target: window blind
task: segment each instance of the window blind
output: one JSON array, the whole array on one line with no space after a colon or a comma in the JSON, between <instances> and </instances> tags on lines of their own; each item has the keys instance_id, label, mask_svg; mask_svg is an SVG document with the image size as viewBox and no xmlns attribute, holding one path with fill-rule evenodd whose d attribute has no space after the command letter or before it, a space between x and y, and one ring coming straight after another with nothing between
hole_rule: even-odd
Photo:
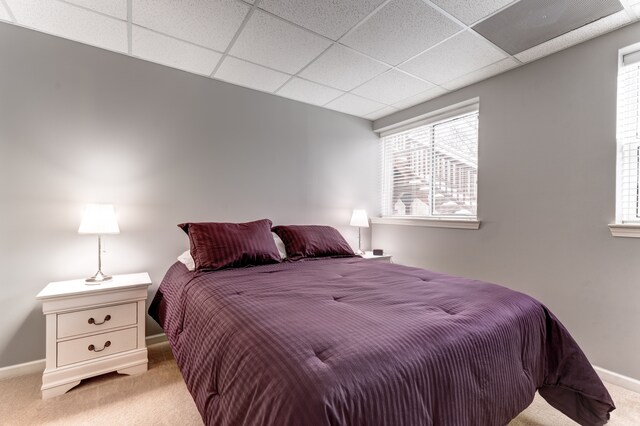
<instances>
[{"instance_id":1,"label":"window blind","mask_svg":"<svg viewBox=\"0 0 640 426\"><path fill-rule=\"evenodd\" d=\"M640 223L640 126L640 65L638 51L624 56L618 75L618 99L617 116L618 172L617 221L621 223Z\"/></svg>"},{"instance_id":2,"label":"window blind","mask_svg":"<svg viewBox=\"0 0 640 426\"><path fill-rule=\"evenodd\" d=\"M384 136L381 140L382 176L382 215L388 217L449 218L474 219L477 217L478 136L478 110L466 113L401 132Z\"/></svg>"}]
</instances>

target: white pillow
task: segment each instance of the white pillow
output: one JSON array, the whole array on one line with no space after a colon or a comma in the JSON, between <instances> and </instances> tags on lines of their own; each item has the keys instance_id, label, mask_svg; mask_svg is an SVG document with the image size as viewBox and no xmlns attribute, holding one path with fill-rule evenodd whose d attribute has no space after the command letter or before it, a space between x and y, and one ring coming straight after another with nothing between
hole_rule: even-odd
<instances>
[{"instance_id":1,"label":"white pillow","mask_svg":"<svg viewBox=\"0 0 640 426\"><path fill-rule=\"evenodd\" d=\"M187 250L176 259L185 265L189 271L195 271L195 263L193 258L191 255L190 250ZM278 235L272 232L273 237L281 259L286 259L287 255L284 243Z\"/></svg>"},{"instance_id":2,"label":"white pillow","mask_svg":"<svg viewBox=\"0 0 640 426\"><path fill-rule=\"evenodd\" d=\"M276 233L272 232L272 235L274 239L274 241L276 245L280 256L283 260L287 258L287 256L285 247L284 243L281 239Z\"/></svg>"},{"instance_id":3,"label":"white pillow","mask_svg":"<svg viewBox=\"0 0 640 426\"><path fill-rule=\"evenodd\" d=\"M187 250L179 256L178 256L177 260L184 264L190 272L195 270L195 263L193 258L191 255L189 250Z\"/></svg>"}]
</instances>

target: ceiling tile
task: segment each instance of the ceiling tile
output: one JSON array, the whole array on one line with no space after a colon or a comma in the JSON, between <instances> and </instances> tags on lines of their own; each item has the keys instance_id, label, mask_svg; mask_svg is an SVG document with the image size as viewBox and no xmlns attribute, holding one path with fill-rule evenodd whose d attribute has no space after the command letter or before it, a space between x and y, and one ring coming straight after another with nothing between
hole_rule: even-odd
<instances>
[{"instance_id":1,"label":"ceiling tile","mask_svg":"<svg viewBox=\"0 0 640 426\"><path fill-rule=\"evenodd\" d=\"M336 99L325 105L325 107L345 113L362 117L363 117L386 106L377 102L347 93L346 94Z\"/></svg>"},{"instance_id":2,"label":"ceiling tile","mask_svg":"<svg viewBox=\"0 0 640 426\"><path fill-rule=\"evenodd\" d=\"M133 0L132 19L133 23L194 43L223 52L228 46L244 19L251 6L235 0L218 0L214 1L202 0Z\"/></svg>"},{"instance_id":3,"label":"ceiling tile","mask_svg":"<svg viewBox=\"0 0 640 426\"><path fill-rule=\"evenodd\" d=\"M498 62L450 81L442 84L443 87L449 90L455 90L489 78L519 66L518 62L510 58L508 58Z\"/></svg>"},{"instance_id":4,"label":"ceiling tile","mask_svg":"<svg viewBox=\"0 0 640 426\"><path fill-rule=\"evenodd\" d=\"M514 0L494 0L472 1L448 0L430 0L435 4L439 6L446 11L464 23L468 25L472 24L483 18L492 14L510 3L514 3Z\"/></svg>"},{"instance_id":5,"label":"ceiling tile","mask_svg":"<svg viewBox=\"0 0 640 426\"><path fill-rule=\"evenodd\" d=\"M379 74L389 69L389 67L341 45L333 45L315 61L300 73L302 77L346 91L350 90Z\"/></svg>"},{"instance_id":6,"label":"ceiling tile","mask_svg":"<svg viewBox=\"0 0 640 426\"><path fill-rule=\"evenodd\" d=\"M585 41L601 35L632 22L625 10L617 13L579 28L573 31L548 41L516 55L517 59L527 63Z\"/></svg>"},{"instance_id":7,"label":"ceiling tile","mask_svg":"<svg viewBox=\"0 0 640 426\"><path fill-rule=\"evenodd\" d=\"M344 93L344 92L298 78L293 78L279 90L278 89L277 95L304 102L317 105L323 105Z\"/></svg>"},{"instance_id":8,"label":"ceiling tile","mask_svg":"<svg viewBox=\"0 0 640 426\"><path fill-rule=\"evenodd\" d=\"M508 53L514 55L592 22L620 11L623 7L618 0L540 0L536 1L520 1L472 27L477 32Z\"/></svg>"},{"instance_id":9,"label":"ceiling tile","mask_svg":"<svg viewBox=\"0 0 640 426\"><path fill-rule=\"evenodd\" d=\"M66 0L66 2L74 4L93 10L121 19L126 20L127 18L127 0L102 0L98 1L94 0Z\"/></svg>"},{"instance_id":10,"label":"ceiling tile","mask_svg":"<svg viewBox=\"0 0 640 426\"><path fill-rule=\"evenodd\" d=\"M47 0L5 0L19 24L51 34L99 47L126 53L128 49L126 22L111 18L64 3Z\"/></svg>"},{"instance_id":11,"label":"ceiling tile","mask_svg":"<svg viewBox=\"0 0 640 426\"><path fill-rule=\"evenodd\" d=\"M343 43L370 56L390 64L396 65L425 50L462 29L461 27L421 0L393 0L382 8L370 18L342 39Z\"/></svg>"},{"instance_id":12,"label":"ceiling tile","mask_svg":"<svg viewBox=\"0 0 640 426\"><path fill-rule=\"evenodd\" d=\"M394 103L394 107L401 109L409 108L410 107L427 101L438 97L448 92L446 90L437 86L435 86L425 91L415 95Z\"/></svg>"},{"instance_id":13,"label":"ceiling tile","mask_svg":"<svg viewBox=\"0 0 640 426\"><path fill-rule=\"evenodd\" d=\"M434 85L415 78L397 70L391 70L369 81L351 92L354 94L374 100L387 104L392 104L400 100L421 92L433 87Z\"/></svg>"},{"instance_id":14,"label":"ceiling tile","mask_svg":"<svg viewBox=\"0 0 640 426\"><path fill-rule=\"evenodd\" d=\"M214 77L228 82L258 90L269 92L273 92L285 83L291 76L283 73L228 56L224 60Z\"/></svg>"},{"instance_id":15,"label":"ceiling tile","mask_svg":"<svg viewBox=\"0 0 640 426\"><path fill-rule=\"evenodd\" d=\"M290 73L297 72L331 45L330 41L260 11L256 11L249 20L230 52L235 56L279 70Z\"/></svg>"},{"instance_id":16,"label":"ceiling tile","mask_svg":"<svg viewBox=\"0 0 640 426\"><path fill-rule=\"evenodd\" d=\"M281 17L313 31L335 40L339 38L381 4L384 0L329 1L307 0L263 0L260 4L261 8Z\"/></svg>"},{"instance_id":17,"label":"ceiling tile","mask_svg":"<svg viewBox=\"0 0 640 426\"><path fill-rule=\"evenodd\" d=\"M439 84L454 79L508 57L482 38L466 31L433 48L404 64L400 68L423 79Z\"/></svg>"},{"instance_id":18,"label":"ceiling tile","mask_svg":"<svg viewBox=\"0 0 640 426\"><path fill-rule=\"evenodd\" d=\"M364 117L370 120L376 120L380 118L384 117L398 111L399 110L395 108L390 106L385 106L385 107L381 109L369 114Z\"/></svg>"},{"instance_id":19,"label":"ceiling tile","mask_svg":"<svg viewBox=\"0 0 640 426\"><path fill-rule=\"evenodd\" d=\"M137 26L133 26L132 31L132 54L137 57L161 64L198 74L209 76L222 56L222 54L175 39Z\"/></svg>"}]
</instances>

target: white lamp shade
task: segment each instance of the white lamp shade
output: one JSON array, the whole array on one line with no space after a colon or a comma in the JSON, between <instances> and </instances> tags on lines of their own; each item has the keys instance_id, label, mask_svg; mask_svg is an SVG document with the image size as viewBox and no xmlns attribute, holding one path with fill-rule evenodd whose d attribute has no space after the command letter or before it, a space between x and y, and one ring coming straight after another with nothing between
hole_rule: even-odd
<instances>
[{"instance_id":1,"label":"white lamp shade","mask_svg":"<svg viewBox=\"0 0 640 426\"><path fill-rule=\"evenodd\" d=\"M362 209L354 209L353 212L350 223L351 226L363 227L368 228L369 226L369 222L366 210Z\"/></svg>"},{"instance_id":2,"label":"white lamp shade","mask_svg":"<svg viewBox=\"0 0 640 426\"><path fill-rule=\"evenodd\" d=\"M115 213L114 206L110 204L88 204L84 210L81 223L77 233L82 234L101 235L110 234L119 234L120 232Z\"/></svg>"}]
</instances>

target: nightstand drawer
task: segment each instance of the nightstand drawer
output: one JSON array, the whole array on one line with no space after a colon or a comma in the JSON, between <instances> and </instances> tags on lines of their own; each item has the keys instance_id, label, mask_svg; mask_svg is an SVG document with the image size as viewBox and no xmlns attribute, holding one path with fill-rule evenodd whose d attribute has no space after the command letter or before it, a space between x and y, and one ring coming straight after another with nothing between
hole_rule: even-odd
<instances>
[{"instance_id":1,"label":"nightstand drawer","mask_svg":"<svg viewBox=\"0 0 640 426\"><path fill-rule=\"evenodd\" d=\"M68 365L109 355L137 348L137 327L128 329L98 334L82 338L57 343L57 367Z\"/></svg>"},{"instance_id":2,"label":"nightstand drawer","mask_svg":"<svg viewBox=\"0 0 640 426\"><path fill-rule=\"evenodd\" d=\"M137 307L136 303L131 303L127 304L91 309L69 313L61 314L57 315L57 337L62 338L94 332L100 332L119 327L136 324L137 320Z\"/></svg>"}]
</instances>

